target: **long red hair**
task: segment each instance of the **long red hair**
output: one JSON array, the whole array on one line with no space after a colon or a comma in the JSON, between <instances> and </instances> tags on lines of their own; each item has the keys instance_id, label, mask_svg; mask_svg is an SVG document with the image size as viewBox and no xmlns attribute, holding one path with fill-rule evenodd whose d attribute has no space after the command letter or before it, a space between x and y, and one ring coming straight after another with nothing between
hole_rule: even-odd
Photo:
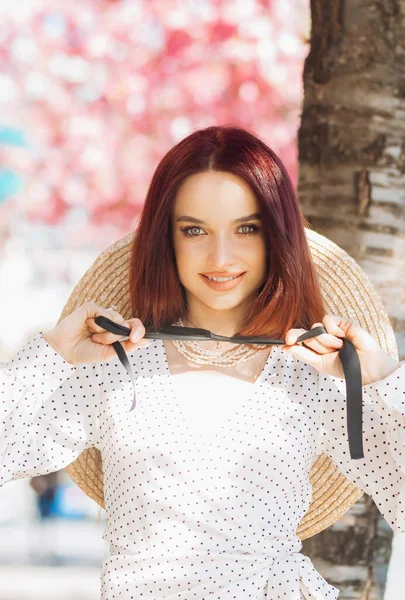
<instances>
[{"instance_id":1,"label":"long red hair","mask_svg":"<svg viewBox=\"0 0 405 600\"><path fill-rule=\"evenodd\" d=\"M263 231L267 250L267 280L247 309L243 326L235 335L258 335L283 339L289 328L310 329L315 322L321 322L325 312L318 276L306 238L305 227L310 227L302 213L290 178L281 160L266 144L250 131L238 126L210 126L197 130L183 139L168 151L157 166L151 181L132 245L129 284L132 313L142 321L147 332L172 323L182 316L186 308L185 290L178 277L171 231L171 220L177 191L186 178L198 172L215 171L230 172L242 178L250 187L261 206Z\"/></svg>"}]
</instances>

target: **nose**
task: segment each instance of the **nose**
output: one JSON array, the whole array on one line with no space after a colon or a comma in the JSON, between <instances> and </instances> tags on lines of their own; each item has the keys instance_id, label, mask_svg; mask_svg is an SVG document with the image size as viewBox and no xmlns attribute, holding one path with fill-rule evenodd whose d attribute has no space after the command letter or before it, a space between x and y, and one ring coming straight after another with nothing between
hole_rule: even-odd
<instances>
[{"instance_id":1,"label":"nose","mask_svg":"<svg viewBox=\"0 0 405 600\"><path fill-rule=\"evenodd\" d=\"M228 267L234 263L234 250L232 242L225 234L219 236L211 242L209 252L209 263L218 268L221 269Z\"/></svg>"}]
</instances>

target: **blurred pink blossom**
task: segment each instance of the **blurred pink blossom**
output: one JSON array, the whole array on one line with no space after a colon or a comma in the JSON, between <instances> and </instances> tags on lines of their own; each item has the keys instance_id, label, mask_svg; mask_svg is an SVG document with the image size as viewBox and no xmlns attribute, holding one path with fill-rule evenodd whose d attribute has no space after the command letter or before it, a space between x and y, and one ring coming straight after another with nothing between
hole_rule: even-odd
<instances>
[{"instance_id":1,"label":"blurred pink blossom","mask_svg":"<svg viewBox=\"0 0 405 600\"><path fill-rule=\"evenodd\" d=\"M301 107L303 62L308 51L309 8L307 0L201 0L184 4L173 0L69 0L40 0L25 3L3 0L0 7L0 124L23 131L28 141L26 149L0 145L0 162L24 177L25 187L0 205L3 216L14 203L26 218L50 224L68 222L70 212L80 207L87 212L89 225L114 224L122 236L133 228L151 177L161 157L180 139L196 128L214 124L231 123L249 127L265 140L281 157L295 183L297 179L296 135ZM87 236L84 225L80 235Z\"/></svg>"}]
</instances>

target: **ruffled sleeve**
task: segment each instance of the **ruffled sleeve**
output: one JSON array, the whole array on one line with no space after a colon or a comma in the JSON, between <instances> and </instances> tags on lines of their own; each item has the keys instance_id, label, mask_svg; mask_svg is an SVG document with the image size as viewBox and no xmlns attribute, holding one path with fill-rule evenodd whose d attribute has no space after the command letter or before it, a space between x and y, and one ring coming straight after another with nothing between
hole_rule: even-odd
<instances>
[{"instance_id":1,"label":"ruffled sleeve","mask_svg":"<svg viewBox=\"0 0 405 600\"><path fill-rule=\"evenodd\" d=\"M401 361L397 369L387 377L374 383L363 385L363 459L351 459L348 445L346 399L346 384L344 379L319 374L318 399L321 407L320 416L320 452L328 455L341 472L353 483L372 498L383 516L395 532L405 533L405 361Z\"/></svg>"},{"instance_id":2,"label":"ruffled sleeve","mask_svg":"<svg viewBox=\"0 0 405 600\"><path fill-rule=\"evenodd\" d=\"M72 463L85 449L97 445L99 434L99 399L101 383L101 368L99 363L73 365L67 362L45 341L40 332L21 348L10 362L0 362L0 486L9 481L57 471Z\"/></svg>"}]
</instances>

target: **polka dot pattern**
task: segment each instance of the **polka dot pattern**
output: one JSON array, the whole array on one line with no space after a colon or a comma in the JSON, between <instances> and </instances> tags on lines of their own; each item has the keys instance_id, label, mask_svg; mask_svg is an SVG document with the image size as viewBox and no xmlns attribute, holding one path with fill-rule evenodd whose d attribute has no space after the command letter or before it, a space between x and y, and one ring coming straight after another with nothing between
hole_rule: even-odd
<instances>
[{"instance_id":1,"label":"polka dot pattern","mask_svg":"<svg viewBox=\"0 0 405 600\"><path fill-rule=\"evenodd\" d=\"M340 471L359 488L372 497L384 518L396 533L405 533L405 360L402 360L395 371L383 380L363 386L363 437L364 459L350 460L347 431L346 390L344 379L318 374L319 385L316 397L321 408L318 414L320 438L319 451L329 456Z\"/></svg>"},{"instance_id":2,"label":"polka dot pattern","mask_svg":"<svg viewBox=\"0 0 405 600\"><path fill-rule=\"evenodd\" d=\"M394 530L405 532L403 513L405 459L403 455L405 423L404 360L395 372L382 381L364 387L364 460L350 460L346 427L345 381L320 374L312 367L275 347L257 381L249 384L228 376L227 393L203 372L195 372L194 386L206 394L215 431L209 433L209 419L193 418L174 376L170 374L162 340L129 355L136 385L136 407L132 412L133 385L118 358L102 364L69 365L38 334L0 369L0 387L2 418L0 483L61 469L75 460L84 449L95 446L102 452L107 523L102 537L110 546L110 556L103 561L101 571L101 600L175 600L335 600L340 591L325 581L308 558L299 552L303 544L295 532L311 503L310 469L319 455L326 452L348 478L372 496ZM189 402L201 402L201 397L189 389Z\"/></svg>"},{"instance_id":3,"label":"polka dot pattern","mask_svg":"<svg viewBox=\"0 0 405 600\"><path fill-rule=\"evenodd\" d=\"M7 481L49 473L58 470L71 463L85 449L98 444L99 427L98 406L101 378L101 366L95 363L75 366L68 363L43 339L41 332L33 337L9 362L1 364L0 371L0 453L1 459L0 486Z\"/></svg>"}]
</instances>

